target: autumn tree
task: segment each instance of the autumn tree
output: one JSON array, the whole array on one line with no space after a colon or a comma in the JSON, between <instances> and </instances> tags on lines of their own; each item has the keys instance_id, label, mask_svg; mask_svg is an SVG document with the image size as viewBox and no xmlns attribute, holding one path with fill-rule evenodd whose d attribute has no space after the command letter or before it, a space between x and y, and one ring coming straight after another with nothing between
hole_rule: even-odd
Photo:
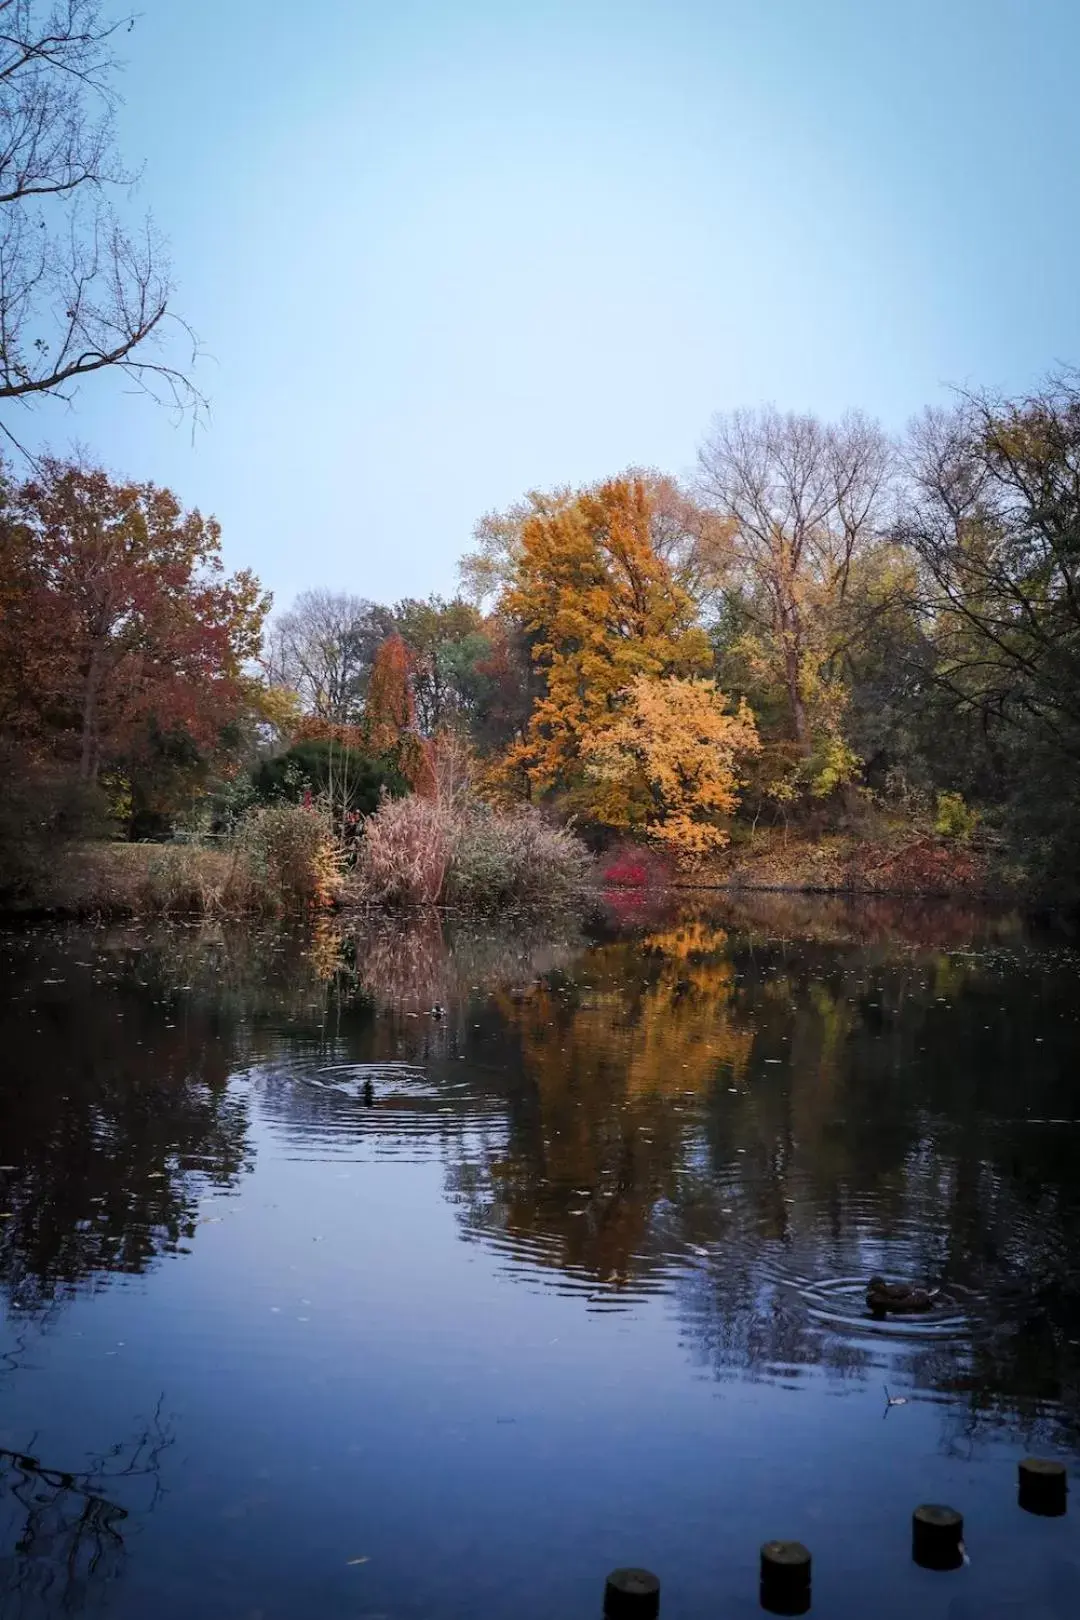
<instances>
[{"instance_id":1,"label":"autumn tree","mask_svg":"<svg viewBox=\"0 0 1080 1620\"><path fill-rule=\"evenodd\" d=\"M412 661L409 649L400 635L393 633L383 642L376 654L360 729L368 754L386 762L407 781L418 787L428 785L429 760L417 728L416 709L412 680Z\"/></svg>"},{"instance_id":2,"label":"autumn tree","mask_svg":"<svg viewBox=\"0 0 1080 1620\"><path fill-rule=\"evenodd\" d=\"M597 786L593 812L604 825L641 831L677 856L690 859L723 848L730 838L722 823L738 806L739 761L761 748L752 714L743 702L733 709L711 679L639 675L618 698L610 718L587 737L582 750L588 775Z\"/></svg>"},{"instance_id":3,"label":"autumn tree","mask_svg":"<svg viewBox=\"0 0 1080 1620\"><path fill-rule=\"evenodd\" d=\"M671 476L652 469L629 468L617 481L642 487L645 497L649 543L678 585L703 609L714 603L731 568L733 527L727 516L719 515ZM566 485L549 492L533 491L504 511L489 511L474 525L474 547L462 557L458 570L466 596L479 605L499 598L512 585L524 553L526 526L536 519L549 520L572 508L580 496Z\"/></svg>"},{"instance_id":4,"label":"autumn tree","mask_svg":"<svg viewBox=\"0 0 1080 1620\"><path fill-rule=\"evenodd\" d=\"M33 542L22 547L18 589L23 607L13 639L4 638L1 686L8 694L7 728L72 764L81 782L94 784L105 770L120 770L151 797L155 778L175 785L199 776L233 749L258 702L258 689L247 668L259 651L262 621L270 603L249 571L226 577L220 557L220 526L197 511L185 512L174 494L152 484L119 484L97 468L45 461L40 477L15 490L7 522Z\"/></svg>"},{"instance_id":5,"label":"autumn tree","mask_svg":"<svg viewBox=\"0 0 1080 1620\"><path fill-rule=\"evenodd\" d=\"M117 43L134 19L108 16L97 0L0 0L0 359L0 399L25 401L52 395L66 398L83 377L112 367L153 396L180 407L198 407L199 397L183 372L158 347L170 320L171 278L162 244L149 222L132 231L110 205L109 196L129 191L134 178L118 157L115 138Z\"/></svg>"},{"instance_id":6,"label":"autumn tree","mask_svg":"<svg viewBox=\"0 0 1080 1620\"><path fill-rule=\"evenodd\" d=\"M580 493L573 503L526 521L512 582L502 597L502 610L522 624L531 641L532 657L545 682L523 739L508 755L506 769L523 771L533 792L543 794L566 789L582 808L591 808L594 784L584 769L583 746L608 723L623 693L638 676L689 675L708 671L710 660L709 640L699 625L694 601L653 546L651 525L654 514L648 487L642 480L616 479Z\"/></svg>"},{"instance_id":7,"label":"autumn tree","mask_svg":"<svg viewBox=\"0 0 1080 1620\"><path fill-rule=\"evenodd\" d=\"M823 744L832 751L834 772L853 767L842 763L844 693L842 657L854 627L846 610L859 567L880 539L892 462L890 446L876 425L854 413L832 424L770 408L718 417L699 454L699 488L716 513L733 525L732 587L737 591L740 632L733 644L783 694L788 732L797 758L806 760Z\"/></svg>"}]
</instances>

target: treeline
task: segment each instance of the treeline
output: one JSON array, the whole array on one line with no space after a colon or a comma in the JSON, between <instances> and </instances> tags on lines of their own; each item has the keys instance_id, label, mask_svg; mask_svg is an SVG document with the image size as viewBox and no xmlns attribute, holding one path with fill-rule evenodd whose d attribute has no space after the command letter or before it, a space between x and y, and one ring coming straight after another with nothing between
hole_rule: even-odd
<instances>
[{"instance_id":1,"label":"treeline","mask_svg":"<svg viewBox=\"0 0 1080 1620\"><path fill-rule=\"evenodd\" d=\"M271 629L268 674L326 726L361 724L379 651L393 637L407 663L417 731L427 738L454 727L472 739L489 796L538 802L598 837L632 832L686 855L719 847L740 825L862 829L882 815L947 838L977 836L1039 884L1080 892L1080 865L1075 854L1080 782L1080 385L1065 374L1024 399L963 396L948 410L927 411L898 442L857 413L831 424L770 409L718 417L701 447L696 478L685 486L655 471L634 471L584 490L533 492L508 511L483 517L462 566L462 598L379 606L354 597L307 592Z\"/></svg>"},{"instance_id":2,"label":"treeline","mask_svg":"<svg viewBox=\"0 0 1080 1620\"><path fill-rule=\"evenodd\" d=\"M249 573L223 574L217 525L151 484L120 484L94 468L51 462L31 480L4 484L0 512L0 725L12 784L6 816L47 819L74 786L133 836L161 836L181 825L211 827L256 797L330 798L343 828L374 808L383 792L429 796L468 790L495 804L529 803L581 830L597 847L626 836L693 860L768 826L864 835L885 820L936 837L976 838L1058 895L1080 895L1080 381L1068 373L1019 400L970 395L920 418L899 442L856 413L833 424L769 409L718 417L702 444L693 481L635 469L585 489L538 492L478 523L457 599L376 604L358 596L311 590L267 624L269 600Z\"/></svg>"}]
</instances>

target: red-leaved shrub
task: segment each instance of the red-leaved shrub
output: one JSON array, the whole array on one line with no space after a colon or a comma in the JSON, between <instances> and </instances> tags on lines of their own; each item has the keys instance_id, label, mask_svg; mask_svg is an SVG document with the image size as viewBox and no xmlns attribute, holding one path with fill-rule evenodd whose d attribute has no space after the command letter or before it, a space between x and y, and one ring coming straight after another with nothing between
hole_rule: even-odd
<instances>
[{"instance_id":1,"label":"red-leaved shrub","mask_svg":"<svg viewBox=\"0 0 1080 1620\"><path fill-rule=\"evenodd\" d=\"M653 848L633 843L624 843L611 850L603 860L602 877L605 884L616 887L631 888L649 888L668 884L671 875L669 862Z\"/></svg>"}]
</instances>

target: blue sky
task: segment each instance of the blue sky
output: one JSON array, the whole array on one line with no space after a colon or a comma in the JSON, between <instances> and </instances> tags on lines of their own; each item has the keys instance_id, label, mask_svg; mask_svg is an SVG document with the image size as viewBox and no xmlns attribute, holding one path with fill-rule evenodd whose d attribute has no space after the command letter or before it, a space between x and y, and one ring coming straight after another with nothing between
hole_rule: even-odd
<instances>
[{"instance_id":1,"label":"blue sky","mask_svg":"<svg viewBox=\"0 0 1080 1620\"><path fill-rule=\"evenodd\" d=\"M1080 361L1080 112L1075 91L1080 5L1065 0L423 0L149 0L125 47L122 148L145 168L139 197L171 240L182 311L207 352L195 375L213 402L210 426L196 435L110 383L86 384L75 408L51 405L34 413L32 434L59 451L78 440L119 473L163 482L222 521L229 565L252 565L283 606L305 586L331 586L383 600L451 590L475 518L536 486L584 482L637 463L686 472L713 411L768 401L827 415L858 404L894 427L952 383L1024 389L1055 363Z\"/></svg>"}]
</instances>

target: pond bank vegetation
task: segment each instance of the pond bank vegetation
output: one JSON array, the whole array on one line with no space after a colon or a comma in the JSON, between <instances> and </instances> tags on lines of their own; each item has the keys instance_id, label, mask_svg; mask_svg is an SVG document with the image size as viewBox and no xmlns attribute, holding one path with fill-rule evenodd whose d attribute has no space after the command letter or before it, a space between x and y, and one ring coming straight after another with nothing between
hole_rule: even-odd
<instances>
[{"instance_id":1,"label":"pond bank vegetation","mask_svg":"<svg viewBox=\"0 0 1080 1620\"><path fill-rule=\"evenodd\" d=\"M703 441L693 481L635 468L579 490L532 491L510 509L482 517L461 567L462 595L386 605L315 589L278 616L251 572L223 573L219 526L153 483L125 483L86 463L43 459L31 480L0 482L0 909L75 912L286 914L344 906L566 904L602 884L651 889L671 883L834 892L1013 893L1080 911L1080 484L1080 377L1066 372L1024 399L960 396L949 411L929 411L896 440L856 413L832 423L769 409L718 418Z\"/></svg>"}]
</instances>

